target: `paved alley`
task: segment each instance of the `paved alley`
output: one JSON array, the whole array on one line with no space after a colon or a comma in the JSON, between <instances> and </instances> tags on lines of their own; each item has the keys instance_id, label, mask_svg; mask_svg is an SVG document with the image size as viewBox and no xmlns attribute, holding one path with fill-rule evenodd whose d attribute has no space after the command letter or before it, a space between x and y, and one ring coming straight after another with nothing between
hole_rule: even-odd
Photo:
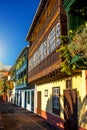
<instances>
[{"instance_id":1,"label":"paved alley","mask_svg":"<svg viewBox=\"0 0 87 130\"><path fill-rule=\"evenodd\" d=\"M33 113L28 111L28 110L22 108L9 103L0 101L0 130L58 130L58 129L51 125L42 118L37 115Z\"/></svg>"}]
</instances>

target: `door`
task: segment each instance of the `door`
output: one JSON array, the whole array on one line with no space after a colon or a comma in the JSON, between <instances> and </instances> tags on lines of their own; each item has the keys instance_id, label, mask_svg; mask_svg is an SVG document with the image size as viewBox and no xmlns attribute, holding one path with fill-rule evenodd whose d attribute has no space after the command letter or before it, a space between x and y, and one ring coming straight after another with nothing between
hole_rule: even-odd
<instances>
[{"instance_id":1,"label":"door","mask_svg":"<svg viewBox=\"0 0 87 130\"><path fill-rule=\"evenodd\" d=\"M25 109L27 106L27 92L25 90Z\"/></svg>"},{"instance_id":2,"label":"door","mask_svg":"<svg viewBox=\"0 0 87 130\"><path fill-rule=\"evenodd\" d=\"M38 91L37 94L37 114L41 115L41 91Z\"/></svg>"},{"instance_id":3,"label":"door","mask_svg":"<svg viewBox=\"0 0 87 130\"><path fill-rule=\"evenodd\" d=\"M64 126L65 130L77 130L78 129L78 125L77 121L78 123L77 110L77 93L76 89L74 90L64 90L64 117L65 121Z\"/></svg>"},{"instance_id":4,"label":"door","mask_svg":"<svg viewBox=\"0 0 87 130\"><path fill-rule=\"evenodd\" d=\"M17 106L18 104L18 91L17 94L17 100L16 98L17 102Z\"/></svg>"},{"instance_id":5,"label":"door","mask_svg":"<svg viewBox=\"0 0 87 130\"><path fill-rule=\"evenodd\" d=\"M22 106L22 93L20 91L20 106Z\"/></svg>"},{"instance_id":6,"label":"door","mask_svg":"<svg viewBox=\"0 0 87 130\"><path fill-rule=\"evenodd\" d=\"M34 111L34 91L31 91L31 111L35 112Z\"/></svg>"}]
</instances>

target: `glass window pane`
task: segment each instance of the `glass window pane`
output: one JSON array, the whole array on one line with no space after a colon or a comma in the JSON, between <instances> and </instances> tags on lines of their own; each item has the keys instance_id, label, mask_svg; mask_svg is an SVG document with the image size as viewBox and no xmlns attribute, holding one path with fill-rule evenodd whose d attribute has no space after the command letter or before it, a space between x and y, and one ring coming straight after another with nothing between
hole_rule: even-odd
<instances>
[{"instance_id":1,"label":"glass window pane","mask_svg":"<svg viewBox=\"0 0 87 130\"><path fill-rule=\"evenodd\" d=\"M56 46L59 46L60 44L60 38L59 40L60 33L60 23L57 23L56 28Z\"/></svg>"},{"instance_id":2,"label":"glass window pane","mask_svg":"<svg viewBox=\"0 0 87 130\"><path fill-rule=\"evenodd\" d=\"M59 97L60 93L60 88L58 87L54 87L52 91L52 102L53 106L52 104L53 111L56 115L56 112L60 110L60 95Z\"/></svg>"}]
</instances>

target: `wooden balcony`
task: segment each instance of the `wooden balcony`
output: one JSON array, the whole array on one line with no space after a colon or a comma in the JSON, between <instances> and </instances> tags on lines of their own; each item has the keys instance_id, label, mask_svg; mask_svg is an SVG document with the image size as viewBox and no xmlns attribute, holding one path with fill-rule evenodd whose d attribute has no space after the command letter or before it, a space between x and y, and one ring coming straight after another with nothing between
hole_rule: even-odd
<instances>
[{"instance_id":1,"label":"wooden balcony","mask_svg":"<svg viewBox=\"0 0 87 130\"><path fill-rule=\"evenodd\" d=\"M28 82L30 83L42 78L45 76L46 76L54 72L54 71L59 69L60 68L61 58L59 57L60 53L58 52L56 52L56 50L49 55L47 56L49 57L47 57L39 64L35 67L29 72L28 73Z\"/></svg>"},{"instance_id":2,"label":"wooden balcony","mask_svg":"<svg viewBox=\"0 0 87 130\"><path fill-rule=\"evenodd\" d=\"M42 27L39 29L38 30L36 38L35 36L34 39L33 43L30 49L30 53L33 49L34 47L35 49L35 45L36 46L41 42L44 37L44 36L49 34L49 31L48 31L51 26L56 19L57 22L58 12L58 6L59 5L55 4L55 8L53 8L52 13L50 13L49 17L48 15L44 23L41 23ZM38 41L38 39L39 39L39 40Z\"/></svg>"},{"instance_id":3,"label":"wooden balcony","mask_svg":"<svg viewBox=\"0 0 87 130\"><path fill-rule=\"evenodd\" d=\"M28 83L35 84L37 84L46 83L46 82L58 80L66 77L68 77L70 76L65 73L62 73L61 70L61 65L62 59L60 57L60 53L55 51L53 52L41 62L39 63L41 64L39 64L30 71L28 73ZM72 72L72 75L81 75L81 70L76 70Z\"/></svg>"}]
</instances>

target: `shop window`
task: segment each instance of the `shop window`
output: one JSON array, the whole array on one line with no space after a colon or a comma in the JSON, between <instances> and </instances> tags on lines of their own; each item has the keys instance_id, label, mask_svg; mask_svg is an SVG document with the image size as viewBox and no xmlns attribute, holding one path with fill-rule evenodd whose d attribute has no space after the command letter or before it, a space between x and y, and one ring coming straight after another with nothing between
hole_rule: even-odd
<instances>
[{"instance_id":1,"label":"shop window","mask_svg":"<svg viewBox=\"0 0 87 130\"><path fill-rule=\"evenodd\" d=\"M52 90L52 110L54 114L59 115L60 115L60 87L54 87Z\"/></svg>"}]
</instances>

